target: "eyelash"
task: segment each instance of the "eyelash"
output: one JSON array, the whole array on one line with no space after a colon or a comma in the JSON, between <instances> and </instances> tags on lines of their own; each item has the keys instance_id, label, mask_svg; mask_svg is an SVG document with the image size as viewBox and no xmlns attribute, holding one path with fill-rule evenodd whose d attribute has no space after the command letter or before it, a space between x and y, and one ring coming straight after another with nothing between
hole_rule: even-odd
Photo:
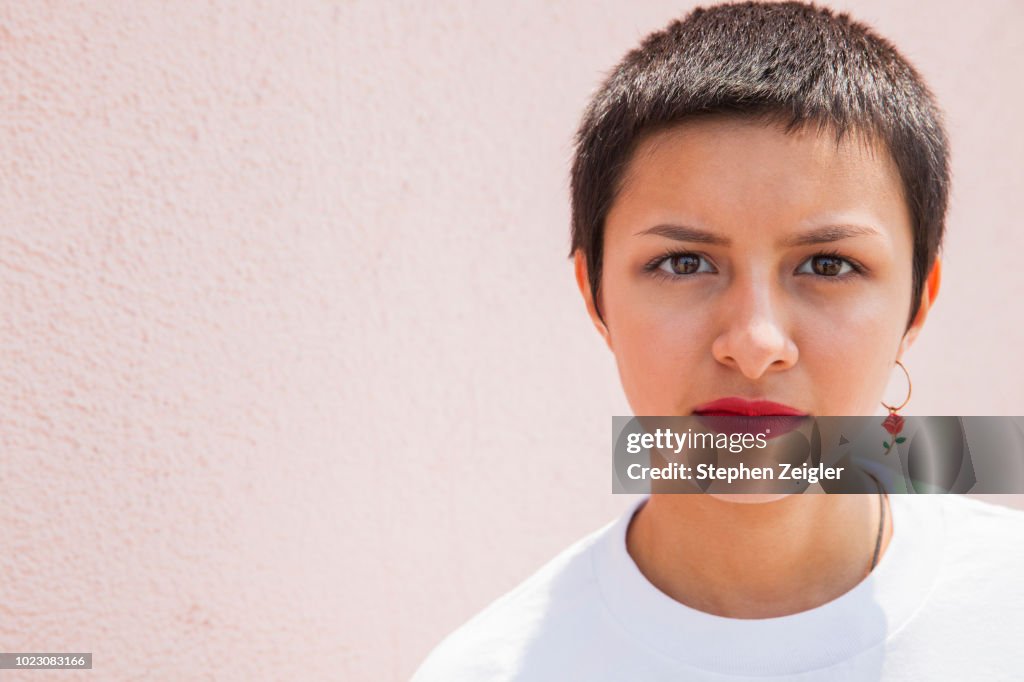
<instances>
[{"instance_id":1,"label":"eyelash","mask_svg":"<svg viewBox=\"0 0 1024 682\"><path fill-rule=\"evenodd\" d=\"M713 274L711 273L694 273L687 275L670 274L660 269L661 264L671 258L690 255L705 259L710 263L710 258L705 254L693 251L683 251L670 249L649 261L644 266L644 271L660 279L671 280L678 280L684 278L691 277L696 274ZM856 275L863 275L867 270L862 264L842 254L837 250L827 250L813 254L800 263L801 267L808 260L819 257L836 258L850 265L852 272L841 275L828 276L824 275L814 275L817 279L844 282Z\"/></svg>"}]
</instances>

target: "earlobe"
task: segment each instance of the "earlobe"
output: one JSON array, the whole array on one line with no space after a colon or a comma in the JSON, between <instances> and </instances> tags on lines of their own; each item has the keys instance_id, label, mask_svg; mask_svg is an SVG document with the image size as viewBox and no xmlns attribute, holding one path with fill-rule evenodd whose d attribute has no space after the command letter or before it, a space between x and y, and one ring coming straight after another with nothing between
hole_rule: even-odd
<instances>
[{"instance_id":1,"label":"earlobe","mask_svg":"<svg viewBox=\"0 0 1024 682\"><path fill-rule=\"evenodd\" d=\"M914 320L902 339L897 359L902 359L903 354L915 341L939 292L941 281L941 259L937 257L922 290L920 306Z\"/></svg>"},{"instance_id":2,"label":"earlobe","mask_svg":"<svg viewBox=\"0 0 1024 682\"><path fill-rule=\"evenodd\" d=\"M584 300L589 317L597 330L605 341L607 346L612 349L610 335L606 326L597 312L590 287L586 258L582 251L577 249L574 254L574 260L575 276L578 288Z\"/></svg>"}]
</instances>

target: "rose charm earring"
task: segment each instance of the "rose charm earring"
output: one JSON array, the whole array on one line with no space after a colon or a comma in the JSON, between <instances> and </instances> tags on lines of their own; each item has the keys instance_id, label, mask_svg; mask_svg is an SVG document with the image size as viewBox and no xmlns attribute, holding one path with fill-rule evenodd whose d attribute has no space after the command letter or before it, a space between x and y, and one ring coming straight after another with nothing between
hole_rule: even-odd
<instances>
[{"instance_id":1,"label":"rose charm earring","mask_svg":"<svg viewBox=\"0 0 1024 682\"><path fill-rule=\"evenodd\" d=\"M908 392L904 401L899 405L894 407L883 402L881 404L889 411L889 415L884 421L882 425L885 430L892 436L892 441L886 440L883 444L886 450L883 454L887 455L896 444L903 443L906 439L898 434L903 430L904 422L904 418L898 414L899 410L906 406L910 399L912 391L912 386L909 373L905 366L897 359L896 364L900 366L906 376L908 384Z\"/></svg>"}]
</instances>

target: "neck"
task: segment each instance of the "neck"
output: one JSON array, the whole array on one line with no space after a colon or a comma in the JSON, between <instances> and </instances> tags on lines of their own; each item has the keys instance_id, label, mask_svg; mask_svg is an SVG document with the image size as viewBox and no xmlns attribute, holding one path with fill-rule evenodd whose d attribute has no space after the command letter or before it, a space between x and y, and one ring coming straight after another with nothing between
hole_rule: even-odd
<instances>
[{"instance_id":1,"label":"neck","mask_svg":"<svg viewBox=\"0 0 1024 682\"><path fill-rule=\"evenodd\" d=\"M635 515L627 532L627 549L640 570L653 585L676 601L715 615L736 618L770 618L812 609L844 594L866 577L874 553L879 521L879 499L877 495L791 495L773 502L748 504L724 501L708 494L653 494ZM891 532L886 522L879 560L886 549Z\"/></svg>"}]
</instances>

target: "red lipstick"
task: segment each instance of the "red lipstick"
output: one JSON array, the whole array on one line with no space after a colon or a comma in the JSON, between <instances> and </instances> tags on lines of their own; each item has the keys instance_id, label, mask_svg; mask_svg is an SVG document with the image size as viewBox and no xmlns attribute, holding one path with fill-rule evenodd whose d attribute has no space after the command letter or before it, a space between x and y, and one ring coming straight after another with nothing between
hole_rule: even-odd
<instances>
[{"instance_id":1,"label":"red lipstick","mask_svg":"<svg viewBox=\"0 0 1024 682\"><path fill-rule=\"evenodd\" d=\"M693 413L701 415L734 416L807 416L806 413L784 404L763 400L757 400L753 401L738 397L726 397L703 404L694 409Z\"/></svg>"},{"instance_id":2,"label":"red lipstick","mask_svg":"<svg viewBox=\"0 0 1024 682\"><path fill-rule=\"evenodd\" d=\"M808 414L791 406L766 400L749 400L739 397L726 397L703 404L693 410L693 414L704 417L701 421L718 433L764 433L769 440L789 432L799 427Z\"/></svg>"}]
</instances>

